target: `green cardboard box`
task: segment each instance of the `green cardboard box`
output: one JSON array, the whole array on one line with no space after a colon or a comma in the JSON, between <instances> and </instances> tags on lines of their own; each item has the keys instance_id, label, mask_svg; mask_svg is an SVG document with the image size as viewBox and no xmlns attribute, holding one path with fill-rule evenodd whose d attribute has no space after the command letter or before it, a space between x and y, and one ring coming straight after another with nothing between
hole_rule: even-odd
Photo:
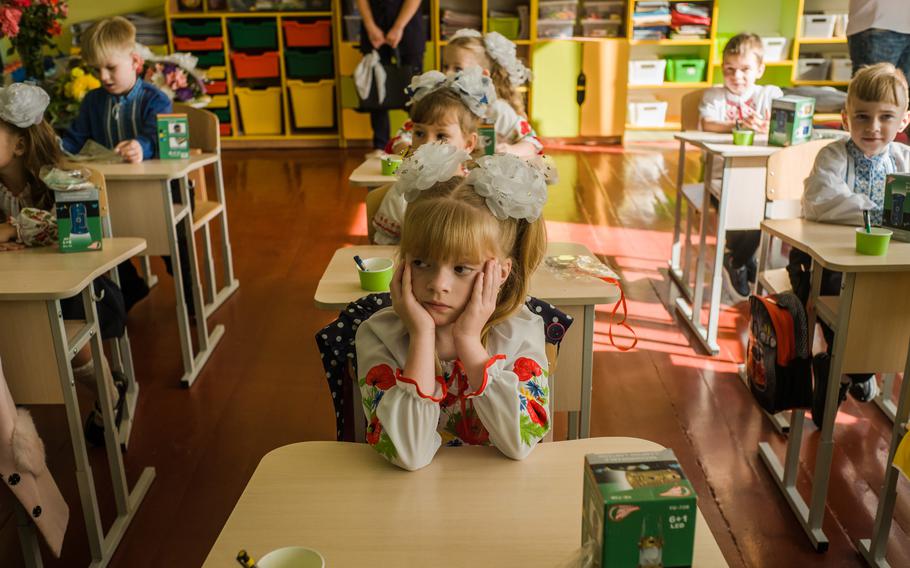
<instances>
[{"instance_id":1,"label":"green cardboard box","mask_svg":"<svg viewBox=\"0 0 910 568\"><path fill-rule=\"evenodd\" d=\"M904 241L910 241L910 174L888 174L886 179L882 226L892 230L894 239Z\"/></svg>"},{"instance_id":2,"label":"green cardboard box","mask_svg":"<svg viewBox=\"0 0 910 568\"><path fill-rule=\"evenodd\" d=\"M769 145L778 146L787 146L800 144L809 141L812 135L815 98L789 95L772 101L769 138Z\"/></svg>"},{"instance_id":3,"label":"green cardboard box","mask_svg":"<svg viewBox=\"0 0 910 568\"><path fill-rule=\"evenodd\" d=\"M99 202L99 190L93 187L74 191L55 191L56 210L58 229L59 248L61 252L75 252L102 249L102 232Z\"/></svg>"},{"instance_id":4,"label":"green cardboard box","mask_svg":"<svg viewBox=\"0 0 910 568\"><path fill-rule=\"evenodd\" d=\"M671 449L656 452L615 454L588 454L585 458L583 499L582 544L592 547L593 567L620 568L659 567L663 568L692 566L697 509L694 489L686 478Z\"/></svg>"},{"instance_id":5,"label":"green cardboard box","mask_svg":"<svg viewBox=\"0 0 910 568\"><path fill-rule=\"evenodd\" d=\"M495 154L496 140L496 134L494 125L485 123L478 128L478 146L482 151L482 155L491 155Z\"/></svg>"},{"instance_id":6,"label":"green cardboard box","mask_svg":"<svg viewBox=\"0 0 910 568\"><path fill-rule=\"evenodd\" d=\"M189 131L188 120L186 114L159 114L157 117L157 123L159 150L159 155L160 159L185 159L189 158Z\"/></svg>"}]
</instances>

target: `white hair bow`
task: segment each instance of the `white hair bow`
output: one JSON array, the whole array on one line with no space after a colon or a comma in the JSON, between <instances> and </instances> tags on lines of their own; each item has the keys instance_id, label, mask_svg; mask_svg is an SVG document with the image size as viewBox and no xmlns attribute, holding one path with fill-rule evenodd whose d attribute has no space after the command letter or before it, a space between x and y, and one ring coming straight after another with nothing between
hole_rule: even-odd
<instances>
[{"instance_id":1,"label":"white hair bow","mask_svg":"<svg viewBox=\"0 0 910 568\"><path fill-rule=\"evenodd\" d=\"M5 88L0 88L0 118L9 123L21 128L26 128L41 123L44 113L50 101L48 94L42 88L26 83L14 83Z\"/></svg>"},{"instance_id":2,"label":"white hair bow","mask_svg":"<svg viewBox=\"0 0 910 568\"><path fill-rule=\"evenodd\" d=\"M531 71L516 57L516 45L511 41L501 34L497 32L491 32L484 36L484 45L489 56L505 69L508 74L510 82L513 86L519 86L528 82L531 78Z\"/></svg>"},{"instance_id":3,"label":"white hair bow","mask_svg":"<svg viewBox=\"0 0 910 568\"><path fill-rule=\"evenodd\" d=\"M514 218L533 222L538 219L547 200L547 184L543 173L517 156L505 154L480 157L477 161L477 166L467 175L467 182L473 186L476 193L484 198L489 209L499 219Z\"/></svg>"},{"instance_id":4,"label":"white hair bow","mask_svg":"<svg viewBox=\"0 0 910 568\"><path fill-rule=\"evenodd\" d=\"M463 37L476 38L480 38L484 35L479 31L475 29L471 28L461 28L454 33L449 40L454 40Z\"/></svg>"},{"instance_id":5,"label":"white hair bow","mask_svg":"<svg viewBox=\"0 0 910 568\"><path fill-rule=\"evenodd\" d=\"M472 113L481 118L485 117L488 105L495 101L495 88L490 77L486 76L480 67L472 66L449 77L438 71L433 70L412 78L411 82L405 91L410 98L410 104L414 104L430 93L441 88L450 88L454 90Z\"/></svg>"},{"instance_id":6,"label":"white hair bow","mask_svg":"<svg viewBox=\"0 0 910 568\"><path fill-rule=\"evenodd\" d=\"M428 189L439 182L446 181L458 174L463 163L470 159L470 155L464 150L452 145L443 143L422 144L412 155L405 159L399 169L397 184L403 189L402 194L406 201L410 202L417 198L421 191Z\"/></svg>"}]
</instances>

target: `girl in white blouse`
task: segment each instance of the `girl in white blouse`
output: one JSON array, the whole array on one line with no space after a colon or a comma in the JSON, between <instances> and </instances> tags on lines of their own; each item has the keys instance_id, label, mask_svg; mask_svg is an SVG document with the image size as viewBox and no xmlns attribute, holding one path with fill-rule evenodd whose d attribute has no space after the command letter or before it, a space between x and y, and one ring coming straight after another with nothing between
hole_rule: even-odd
<instances>
[{"instance_id":1,"label":"girl in white blouse","mask_svg":"<svg viewBox=\"0 0 910 568\"><path fill-rule=\"evenodd\" d=\"M411 189L405 193L409 203L402 230L398 266L391 286L392 306L378 312L358 327L356 335L357 369L364 407L368 418L367 440L381 455L399 467L413 471L429 464L440 445L482 444L494 446L510 459L523 459L550 429L548 373L543 320L525 306L530 277L545 253L546 235L541 213L547 192L543 174L517 157L508 155L488 156L476 161L467 177L452 175L468 155L453 155L451 146L428 144L402 165L401 178Z\"/></svg>"}]
</instances>

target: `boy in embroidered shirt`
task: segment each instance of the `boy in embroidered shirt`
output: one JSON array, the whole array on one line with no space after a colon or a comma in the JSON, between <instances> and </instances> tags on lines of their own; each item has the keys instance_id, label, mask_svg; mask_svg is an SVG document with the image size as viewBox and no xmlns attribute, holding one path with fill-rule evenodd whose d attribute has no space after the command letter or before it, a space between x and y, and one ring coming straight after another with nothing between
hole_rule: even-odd
<instances>
[{"instance_id":1,"label":"boy in embroidered shirt","mask_svg":"<svg viewBox=\"0 0 910 568\"><path fill-rule=\"evenodd\" d=\"M172 112L172 102L162 91L138 77L143 62L136 50L135 29L132 23L120 16L98 22L87 31L81 45L83 59L96 70L102 86L87 93L81 104L79 114L62 137L63 149L72 154L78 153L89 139L114 150L130 163L157 157L157 114Z\"/></svg>"},{"instance_id":2,"label":"boy in embroidered shirt","mask_svg":"<svg viewBox=\"0 0 910 568\"><path fill-rule=\"evenodd\" d=\"M730 132L739 124L758 133L768 133L771 104L772 100L783 96L781 88L771 85L757 85L756 81L762 77L765 69L763 61L763 45L760 37L750 33L742 33L728 40L723 53L723 85L705 90L699 109L701 130L715 132ZM745 300L750 292L750 284L755 282L757 266L754 258L760 242L760 231L756 230L728 231L726 251L724 258L724 284L730 296L739 301ZM712 169L712 177L720 178L722 167L716 164Z\"/></svg>"},{"instance_id":3,"label":"boy in embroidered shirt","mask_svg":"<svg viewBox=\"0 0 910 568\"><path fill-rule=\"evenodd\" d=\"M902 72L889 63L880 63L862 69L855 75L848 88L846 107L843 112L843 121L850 134L850 139L834 141L818 153L812 172L805 182L805 190L802 200L803 214L806 219L820 222L863 225L863 210L869 210L872 224L882 223L885 180L887 173L910 172L910 147L893 141L897 134L905 129L910 121L908 109L908 84ZM795 249L790 252L789 274L795 291L802 292L801 298L805 303L808 290L807 282L812 259L804 252ZM873 374L849 375L850 383L842 383L839 401L845 397L848 385L851 396L863 402L874 399L879 390ZM828 354L818 354L813 362L816 385L816 400L812 407L813 418L819 426L823 415ZM842 274L824 270L822 280L821 295L839 295ZM833 336L831 330L823 326L829 349Z\"/></svg>"}]
</instances>

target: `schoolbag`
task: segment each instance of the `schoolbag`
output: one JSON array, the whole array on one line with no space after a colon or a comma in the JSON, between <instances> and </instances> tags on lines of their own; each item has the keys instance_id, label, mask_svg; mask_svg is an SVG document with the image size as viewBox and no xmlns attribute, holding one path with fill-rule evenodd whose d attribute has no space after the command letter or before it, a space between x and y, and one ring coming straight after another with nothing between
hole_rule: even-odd
<instances>
[{"instance_id":1,"label":"schoolbag","mask_svg":"<svg viewBox=\"0 0 910 568\"><path fill-rule=\"evenodd\" d=\"M795 294L787 292L764 297L750 295L750 330L746 361L746 366L750 389L761 407L770 413L797 408L810 408L812 403L811 360L809 353L809 333L806 314L803 304Z\"/></svg>"}]
</instances>

